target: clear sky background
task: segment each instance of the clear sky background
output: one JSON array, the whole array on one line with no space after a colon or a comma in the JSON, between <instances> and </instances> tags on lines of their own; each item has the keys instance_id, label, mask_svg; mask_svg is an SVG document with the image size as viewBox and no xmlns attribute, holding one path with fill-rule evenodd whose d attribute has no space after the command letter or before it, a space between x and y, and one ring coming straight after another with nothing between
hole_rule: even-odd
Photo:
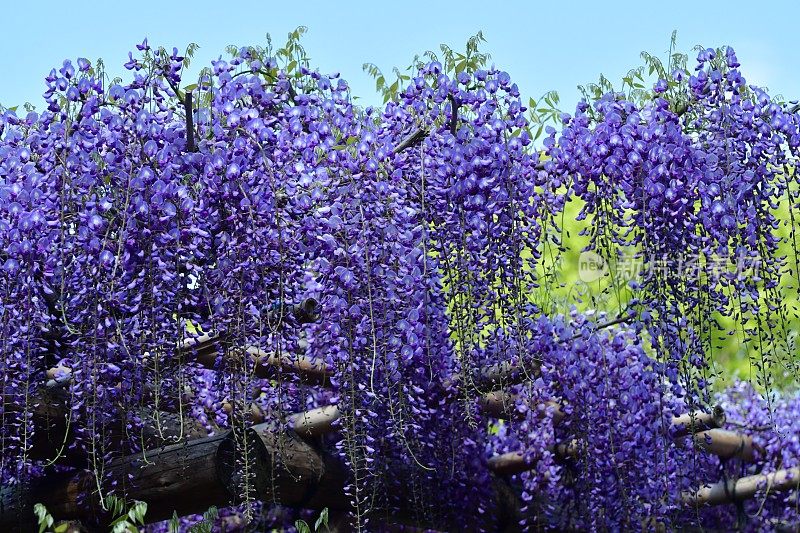
<instances>
[{"instance_id":1,"label":"clear sky background","mask_svg":"<svg viewBox=\"0 0 800 533\"><path fill-rule=\"evenodd\" d=\"M146 35L151 44L182 49L191 41L200 45L191 74L223 53L226 45L264 44L264 35L271 32L274 42L282 45L288 32L300 24L310 28L304 44L314 66L325 72L340 71L364 103L379 103L372 81L362 70L363 62L374 62L388 72L393 66L408 67L414 55L446 43L461 50L467 37L482 29L488 41L485 50L490 52L496 65L508 71L526 96L536 97L553 88L562 95L562 108L571 111L578 99L577 84L595 81L601 72L616 82L632 67L640 65L639 54L643 49L665 58L672 29L678 30L678 47L686 52L698 44L713 47L728 44L736 49L746 78L790 99L800 97L800 58L798 40L800 5L797 0L748 2L730 1L600 1L596 2L548 1L438 2L434 0L295 2L194 0L190 2L141 0L124 2L5 0L0 7L0 104L40 103L46 74L65 58L103 58L111 75L123 74L128 51Z\"/></svg>"}]
</instances>

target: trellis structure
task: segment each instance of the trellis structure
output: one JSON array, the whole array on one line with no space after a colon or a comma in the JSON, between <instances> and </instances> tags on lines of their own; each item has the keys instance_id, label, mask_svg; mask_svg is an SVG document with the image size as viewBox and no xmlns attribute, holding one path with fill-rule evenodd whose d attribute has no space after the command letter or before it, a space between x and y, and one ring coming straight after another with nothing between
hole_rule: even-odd
<instances>
[{"instance_id":1,"label":"trellis structure","mask_svg":"<svg viewBox=\"0 0 800 533\"><path fill-rule=\"evenodd\" d=\"M183 440L168 446L150 447L164 437L178 439L180 422L177 413L161 413L165 431L160 434L143 432L146 451L117 459L106 465L105 472L127 498L148 502L148 520L156 521L179 515L201 513L210 506L224 506L238 501L237 484L236 440L230 430L210 437L198 423L185 418ZM339 413L335 404L288 416L286 432L280 432L255 406L246 414L252 422L245 439L254 456L255 496L266 502L311 509L347 512L351 505L343 490L348 475L341 461L322 447L320 437L336 431ZM0 507L0 525L5 530L32 528L32 504L43 503L56 519L75 520L94 526L104 516L95 494L95 474L81 470L55 473L27 485L4 487ZM691 445L720 457L752 461L759 452L750 436L725 429L725 415L720 409L710 413L692 412L674 418L670 432L678 445ZM719 505L749 499L764 491L796 489L800 473L796 468L708 484L699 479L697 492L683 494L686 506ZM67 394L52 382L35 402L34 421L37 436L29 452L34 459L51 459L69 447ZM487 465L494 475L495 514L490 518L512 532L520 517L520 501L505 478L531 468L521 453L512 452L489 458ZM325 386L332 371L321 361L302 357L277 359L254 347L226 350L227 357L253 357L259 375L268 376L278 365L284 371L294 372L303 382ZM488 387L519 382L535 374L535 370L508 365L501 369L491 368L475 373L476 382ZM476 400L486 416L504 420L514 416L514 398L501 389L494 389ZM213 348L219 339L204 336L187 343L195 362L213 368ZM392 523L444 529L447 525L415 521L413 509L401 509L395 514L381 518ZM552 451L565 461L579 453L576 441L561 443ZM59 461L77 467L82 466L83 459L66 451ZM557 403L550 404L556 424L565 418Z\"/></svg>"}]
</instances>

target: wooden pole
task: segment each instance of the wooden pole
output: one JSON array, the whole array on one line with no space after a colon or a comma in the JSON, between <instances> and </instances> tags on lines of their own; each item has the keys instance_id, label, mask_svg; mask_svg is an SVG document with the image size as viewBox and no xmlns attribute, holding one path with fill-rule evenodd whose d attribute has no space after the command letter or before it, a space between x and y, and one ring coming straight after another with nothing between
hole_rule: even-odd
<instances>
[{"instance_id":1,"label":"wooden pole","mask_svg":"<svg viewBox=\"0 0 800 533\"><path fill-rule=\"evenodd\" d=\"M497 475L502 476L508 476L518 474L532 469L535 465L526 461L521 452L509 452L489 458L488 465L491 471ZM558 459L564 459L577 457L579 443L576 439L567 443L561 443L551 447L549 449Z\"/></svg>"},{"instance_id":2,"label":"wooden pole","mask_svg":"<svg viewBox=\"0 0 800 533\"><path fill-rule=\"evenodd\" d=\"M672 418L673 436L675 437L684 436L709 429L720 428L726 423L726 417L724 412L719 406L715 406L711 413L699 411L692 411Z\"/></svg>"},{"instance_id":3,"label":"wooden pole","mask_svg":"<svg viewBox=\"0 0 800 533\"><path fill-rule=\"evenodd\" d=\"M773 473L754 475L704 486L694 492L686 492L683 496L684 502L691 506L712 505L717 505L750 499L759 494L763 495L772 492L777 492L800 489L800 468L794 468L778 470Z\"/></svg>"},{"instance_id":4,"label":"wooden pole","mask_svg":"<svg viewBox=\"0 0 800 533\"><path fill-rule=\"evenodd\" d=\"M341 416L337 406L333 405L326 406L295 414L290 417L290 424L294 431L297 435L306 438L314 438L335 431L334 423Z\"/></svg>"},{"instance_id":5,"label":"wooden pole","mask_svg":"<svg viewBox=\"0 0 800 533\"><path fill-rule=\"evenodd\" d=\"M314 385L329 385L333 371L323 360L302 356L295 356L291 354L276 355L255 346L248 346L241 349L230 349L226 355L229 359L234 359L243 355L249 357L254 366L255 377L266 379L275 378L279 372L297 375L303 383ZM187 340L182 346L195 354L194 361L206 368L214 369L219 355L219 344L222 340L217 336L203 335L193 339Z\"/></svg>"},{"instance_id":6,"label":"wooden pole","mask_svg":"<svg viewBox=\"0 0 800 533\"><path fill-rule=\"evenodd\" d=\"M747 435L743 435L732 431L721 429L711 429L693 434L693 439L696 446L702 450L707 451L716 455L723 459L739 458L747 462L753 461L756 453L752 437Z\"/></svg>"}]
</instances>

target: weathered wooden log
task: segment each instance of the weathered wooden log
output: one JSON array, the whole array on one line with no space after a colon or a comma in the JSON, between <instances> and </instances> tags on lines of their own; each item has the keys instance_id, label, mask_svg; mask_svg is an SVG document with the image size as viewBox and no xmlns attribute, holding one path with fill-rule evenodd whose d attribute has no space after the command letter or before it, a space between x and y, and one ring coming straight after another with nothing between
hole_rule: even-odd
<instances>
[{"instance_id":1,"label":"weathered wooden log","mask_svg":"<svg viewBox=\"0 0 800 533\"><path fill-rule=\"evenodd\" d=\"M337 406L330 405L295 414L290 417L290 424L296 434L305 438L314 438L331 432L335 430L335 422L341 416Z\"/></svg>"},{"instance_id":2,"label":"weathered wooden log","mask_svg":"<svg viewBox=\"0 0 800 533\"><path fill-rule=\"evenodd\" d=\"M296 356L289 354L278 355L264 350L255 346L249 346L242 349L229 349L226 356L232 360L246 355L254 365L254 373L257 378L268 379L275 378L279 372L284 372L288 375L297 375L303 383L314 385L324 385L329 384L333 371L323 360L302 356ZM194 353L194 361L203 367L211 369L216 368L219 355L219 344L222 340L217 337L208 335L203 335L194 339L190 339L183 343L182 347Z\"/></svg>"},{"instance_id":3,"label":"weathered wooden log","mask_svg":"<svg viewBox=\"0 0 800 533\"><path fill-rule=\"evenodd\" d=\"M273 424L262 424L253 427L248 431L255 455L256 491L259 499L291 506L317 510L328 508L331 512L352 510L349 498L345 495L344 488L348 478L346 470L340 460L320 450L312 444L296 435L275 433ZM505 528L515 526L519 520L519 498L502 480L493 479L495 513L487 520L495 520ZM410 500L394 511L380 513L377 519L396 524L407 524L445 530L449 524L438 524L429 517L420 516Z\"/></svg>"},{"instance_id":4,"label":"weathered wooden log","mask_svg":"<svg viewBox=\"0 0 800 533\"><path fill-rule=\"evenodd\" d=\"M491 457L488 461L488 468L495 474L501 476L508 476L518 474L534 468L535 465L526 461L522 453L518 452L510 452ZM579 443L576 439L567 443L560 443L548 449L558 458L561 459L573 458L577 456Z\"/></svg>"},{"instance_id":5,"label":"weathered wooden log","mask_svg":"<svg viewBox=\"0 0 800 533\"><path fill-rule=\"evenodd\" d=\"M73 448L73 423L69 407L70 395L62 389L51 389L43 388L33 397L30 408L34 429L27 455L31 459L79 467L85 466L87 462L86 454ZM169 412L155 412L147 408L138 413L143 423L141 427L133 429L126 428L127 421L123 419L116 420L105 428L105 434L111 450L118 449L123 442L134 440L131 444L143 449L148 449L209 436L206 428L195 419L184 415L182 423L180 414Z\"/></svg>"},{"instance_id":6,"label":"weathered wooden log","mask_svg":"<svg viewBox=\"0 0 800 533\"><path fill-rule=\"evenodd\" d=\"M767 474L754 475L720 482L702 487L694 492L687 492L683 494L683 501L691 506L710 505L717 505L750 499L760 494L800 489L800 468L794 468L778 470Z\"/></svg>"},{"instance_id":7,"label":"weathered wooden log","mask_svg":"<svg viewBox=\"0 0 800 533\"><path fill-rule=\"evenodd\" d=\"M350 510L350 502L343 489L348 479L346 470L339 460L293 434L273 431L274 424L263 424L247 430L245 439L237 439L230 433L148 451L112 461L104 467L104 487L112 483L117 494L124 495L127 500L139 500L148 503L147 521L157 521L169 518L174 511L181 515L203 512L210 506L224 506L235 502L243 489L241 482L246 478L252 479L256 495L264 501L311 509ZM0 499L0 531L26 531L34 527L33 504L42 503L57 520L77 520L100 527L110 519L102 508L94 475L85 471L52 474L23 486L15 485L3 487ZM515 520L518 515L518 504L514 495L497 480L497 509L504 521ZM398 510L386 519L400 523L418 519L412 508ZM249 476L244 474L240 463L242 456L242 441L249 446Z\"/></svg>"},{"instance_id":8,"label":"weathered wooden log","mask_svg":"<svg viewBox=\"0 0 800 533\"><path fill-rule=\"evenodd\" d=\"M738 458L748 462L753 461L755 457L755 450L752 437L727 430L721 429L710 429L693 434L693 439L696 446L701 449L707 451L716 455L723 459Z\"/></svg>"},{"instance_id":9,"label":"weathered wooden log","mask_svg":"<svg viewBox=\"0 0 800 533\"><path fill-rule=\"evenodd\" d=\"M115 460L106 465L103 471L106 480L114 483L116 494L124 494L126 499L143 501L148 504L147 519L154 521L168 519L174 511L181 515L205 511L208 507L226 505L235 499L230 487L234 468L233 459L220 445L228 439L225 434L156 449ZM0 500L0 531L29 531L33 517L32 507L36 503L42 503L57 520L79 520L85 524L101 524L109 518L103 510L97 491L97 481L92 473L85 471L52 474L23 485L4 486Z\"/></svg>"},{"instance_id":10,"label":"weathered wooden log","mask_svg":"<svg viewBox=\"0 0 800 533\"><path fill-rule=\"evenodd\" d=\"M73 433L69 418L69 395L61 389L50 389L42 388L33 397L29 407L34 429L30 445L27 454L30 459L50 461L60 457L62 464L77 466L85 465L86 457L69 446L73 439ZM21 406L17 406L19 416L22 416Z\"/></svg>"},{"instance_id":11,"label":"weathered wooden log","mask_svg":"<svg viewBox=\"0 0 800 533\"><path fill-rule=\"evenodd\" d=\"M309 443L290 433L276 432L274 424L267 423L254 426L247 431L253 451L256 492L260 500L311 509L350 510L350 503L344 492L344 487L347 478L345 468L338 459L319 450Z\"/></svg>"},{"instance_id":12,"label":"weathered wooden log","mask_svg":"<svg viewBox=\"0 0 800 533\"><path fill-rule=\"evenodd\" d=\"M719 406L715 406L710 413L699 411L692 411L672 418L672 433L673 437L678 437L710 429L720 428L725 424L726 418L724 411Z\"/></svg>"}]
</instances>

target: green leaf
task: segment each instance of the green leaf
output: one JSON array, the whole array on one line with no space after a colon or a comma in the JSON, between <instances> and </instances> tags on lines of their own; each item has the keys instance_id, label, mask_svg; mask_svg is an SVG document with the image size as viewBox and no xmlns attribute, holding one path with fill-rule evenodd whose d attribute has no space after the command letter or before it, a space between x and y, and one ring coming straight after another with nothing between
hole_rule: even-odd
<instances>
[{"instance_id":1,"label":"green leaf","mask_svg":"<svg viewBox=\"0 0 800 533\"><path fill-rule=\"evenodd\" d=\"M144 521L147 510L147 503L140 501L136 501L133 506L128 512L128 515L135 524L137 522L144 525Z\"/></svg>"},{"instance_id":2,"label":"green leaf","mask_svg":"<svg viewBox=\"0 0 800 533\"><path fill-rule=\"evenodd\" d=\"M180 521L176 511L174 511L172 517L169 522L169 533L180 533Z\"/></svg>"},{"instance_id":3,"label":"green leaf","mask_svg":"<svg viewBox=\"0 0 800 533\"><path fill-rule=\"evenodd\" d=\"M294 525L298 532L299 533L311 533L310 527L308 525L304 520L297 520Z\"/></svg>"},{"instance_id":4,"label":"green leaf","mask_svg":"<svg viewBox=\"0 0 800 533\"><path fill-rule=\"evenodd\" d=\"M184 87L184 91L189 92L196 90L198 86L197 84L191 84Z\"/></svg>"},{"instance_id":5,"label":"green leaf","mask_svg":"<svg viewBox=\"0 0 800 533\"><path fill-rule=\"evenodd\" d=\"M47 510L43 504L38 503L34 505L34 513L36 514L39 527L39 533L43 533L47 529L53 526L54 520L51 514Z\"/></svg>"},{"instance_id":6,"label":"green leaf","mask_svg":"<svg viewBox=\"0 0 800 533\"><path fill-rule=\"evenodd\" d=\"M211 506L203 515L205 520L211 522L217 519L219 515L217 507L213 506Z\"/></svg>"},{"instance_id":7,"label":"green leaf","mask_svg":"<svg viewBox=\"0 0 800 533\"><path fill-rule=\"evenodd\" d=\"M128 516L124 514L123 515L118 517L110 523L111 527L115 527L121 524L128 524Z\"/></svg>"},{"instance_id":8,"label":"green leaf","mask_svg":"<svg viewBox=\"0 0 800 533\"><path fill-rule=\"evenodd\" d=\"M320 515L316 521L314 527L315 531L319 531L321 525L324 525L327 530L328 528L328 508L326 507L321 511Z\"/></svg>"}]
</instances>

